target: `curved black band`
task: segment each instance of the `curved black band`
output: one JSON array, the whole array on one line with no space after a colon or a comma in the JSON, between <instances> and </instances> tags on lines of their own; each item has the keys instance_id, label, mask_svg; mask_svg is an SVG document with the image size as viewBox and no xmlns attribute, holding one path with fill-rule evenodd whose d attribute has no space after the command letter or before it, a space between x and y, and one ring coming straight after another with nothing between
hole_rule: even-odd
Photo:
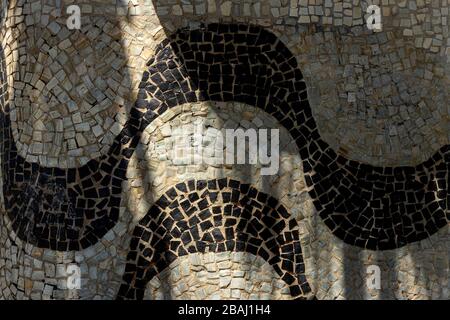
<instances>
[{"instance_id":1,"label":"curved black band","mask_svg":"<svg viewBox=\"0 0 450 320\"><path fill-rule=\"evenodd\" d=\"M118 294L118 299L142 299L148 282L165 269L177 258L192 253L235 251L248 252L263 258L272 266L277 274L289 287L291 295L295 298L303 298L312 297L311 290L306 278L297 222L277 200L247 184L243 184L235 180L225 178L210 180L192 180L178 184L170 189L157 201L134 229L122 284Z\"/></svg>"},{"instance_id":2,"label":"curved black band","mask_svg":"<svg viewBox=\"0 0 450 320\"><path fill-rule=\"evenodd\" d=\"M242 102L262 109L274 117L288 130L298 146L310 195L319 214L333 233L348 244L375 250L393 249L427 238L448 224L450 195L449 191L450 145L444 146L428 160L415 167L376 167L349 160L336 154L320 136L308 102L306 86L294 56L276 36L260 27L243 25L212 24L197 30L181 30L160 44L155 57L148 64L148 71L144 72L137 101L123 130L116 138L108 154L77 169L43 168L36 164L28 164L18 155L12 138L7 105L1 120L4 127L2 149L5 205L15 231L21 239L38 246L63 251L85 248L95 243L117 222L120 202L121 186L130 159L146 126L168 109L187 102L206 101L231 101Z\"/></svg>"}]
</instances>

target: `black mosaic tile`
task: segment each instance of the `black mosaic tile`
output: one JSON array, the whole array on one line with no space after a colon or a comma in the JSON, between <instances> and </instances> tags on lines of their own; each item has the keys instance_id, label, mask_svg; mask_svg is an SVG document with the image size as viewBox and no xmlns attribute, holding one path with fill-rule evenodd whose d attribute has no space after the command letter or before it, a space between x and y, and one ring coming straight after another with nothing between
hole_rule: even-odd
<instances>
[{"instance_id":1,"label":"black mosaic tile","mask_svg":"<svg viewBox=\"0 0 450 320\"><path fill-rule=\"evenodd\" d=\"M268 31L256 26L213 24L193 31L182 29L159 45L155 56L148 64L148 70L143 74L138 101L130 113L130 118L106 155L77 169L44 168L35 163L31 164L18 155L11 131L6 83L2 80L1 93L2 111L0 115L2 141L1 147L3 178L3 191L6 211L19 238L36 246L58 250L82 249L95 244L117 221L121 190L129 160L145 127L168 109L182 103L209 100L242 102L258 107L270 114L289 130L296 142L302 159L306 182L311 188L309 193L320 216L333 234L349 244L374 250L394 249L427 238L449 223L449 175L450 147L445 145L428 160L414 167L377 167L361 164L338 155L321 139L307 99L306 85L294 57L279 39ZM183 192L196 190L196 185L177 185L176 189ZM1 78L5 79L6 69L4 55L1 51ZM219 190L225 188L224 180L215 181ZM101 212L101 217L92 212L92 207ZM161 79L171 79L170 74L177 82L167 82ZM93 200L91 206L80 200ZM175 194L166 195L170 201ZM234 201L231 194L226 201ZM71 239L70 246L65 245Z\"/></svg>"},{"instance_id":2,"label":"black mosaic tile","mask_svg":"<svg viewBox=\"0 0 450 320\"><path fill-rule=\"evenodd\" d=\"M162 50L170 46L173 53L170 58L164 50L164 59L172 59L183 70L183 74L193 89L200 89L198 100L238 101L257 106L275 117L290 131L299 148L308 185L313 187L310 194L319 213L334 234L349 244L375 250L393 249L426 238L448 224L448 162L449 146L444 146L429 160L415 167L381 168L350 161L336 154L320 136L307 99L306 85L295 59L281 41L264 29L253 26L239 26L230 38L230 42L225 41L229 28L210 25L196 31L180 30ZM430 212L428 217L414 216L414 212ZM224 192L223 201L231 201L232 195ZM194 32L196 39L195 43L187 41ZM218 180L219 189L224 187L224 181ZM255 37L256 42L249 40L250 35ZM410 221L414 222L412 227L406 227ZM429 196L422 197L424 189ZM214 56L210 61L203 57ZM233 82L236 86L225 86ZM250 199L255 195L250 191ZM160 60L157 52L156 61ZM423 178L417 181L418 176Z\"/></svg>"},{"instance_id":3,"label":"black mosaic tile","mask_svg":"<svg viewBox=\"0 0 450 320\"><path fill-rule=\"evenodd\" d=\"M308 287L302 286L306 283L298 226L295 220L289 217L284 218L276 212L287 209L277 203L275 207L268 207L258 219L254 213L258 209L250 204L242 204L237 200L230 203L214 206L214 210L201 210L200 203L204 200L208 200L209 195L207 192L204 199L198 198L189 202L189 206L194 208L194 217L184 215L177 217L175 221L186 221L195 218L199 227L184 224L174 236L173 227L166 228L163 221L172 216L171 211L167 208L156 217L151 214L152 208L135 228L133 234L138 235L143 230L148 230L152 233L163 230L155 244L151 244L142 239L131 242L127 262L129 270L125 272L122 285L118 295L118 299L136 299L130 292L137 290L144 290L151 277L140 275L136 270L139 265L150 267L156 264L160 266L159 272L168 267L175 258L197 252L206 252L206 248L211 252L236 251L245 251L261 257L273 266L288 285L294 298L304 298L312 290ZM222 182L228 182L220 193L239 193L239 199L247 194L239 192L241 185L239 181L226 179ZM271 220L272 225L264 225L261 221L267 215L279 217ZM181 203L190 195L186 192L171 201ZM256 192L255 198L266 199L267 195L253 188ZM151 216L156 223L152 225L146 216ZM246 217L238 213L251 212L250 216ZM267 204L260 202L261 207L266 208ZM225 211L225 206L232 209ZM162 196L168 199L167 194ZM214 215L209 214L214 211Z\"/></svg>"}]
</instances>

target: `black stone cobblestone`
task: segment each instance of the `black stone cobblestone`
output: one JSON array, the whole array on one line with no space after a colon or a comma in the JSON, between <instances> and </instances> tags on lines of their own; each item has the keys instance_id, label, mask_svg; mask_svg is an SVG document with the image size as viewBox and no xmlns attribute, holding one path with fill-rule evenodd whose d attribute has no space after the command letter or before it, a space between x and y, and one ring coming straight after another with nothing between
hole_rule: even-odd
<instances>
[{"instance_id":1,"label":"black stone cobblestone","mask_svg":"<svg viewBox=\"0 0 450 320\"><path fill-rule=\"evenodd\" d=\"M196 197L190 201L190 194L179 190L169 205L160 206L160 200L156 203L135 227L127 260L126 269L117 299L142 299L147 283L166 268L177 258L192 253L235 251L245 251L261 257L273 266L278 275L289 287L291 294L294 298L305 298L310 296L311 289L304 274L304 265L297 222L283 213L288 211L272 197L253 188L254 192L250 194L250 188L246 193L241 191L241 183L231 179L221 179L221 187L217 188L217 179L211 180L193 180L177 185L178 189L187 190L186 184L193 182L197 184ZM235 200L223 201L223 197L231 192L239 194ZM174 194L173 188L160 198L169 198L168 193ZM188 203L186 210L179 207L181 203ZM211 199L211 193L217 193L217 197ZM259 207L252 206L253 200L258 203ZM191 211L190 208L194 208L192 216L186 213ZM252 202L241 201L246 198L252 199ZM185 224L186 220L194 223ZM270 204L276 204L273 208Z\"/></svg>"},{"instance_id":2,"label":"black stone cobblestone","mask_svg":"<svg viewBox=\"0 0 450 320\"><path fill-rule=\"evenodd\" d=\"M181 30L160 44L155 57L148 63L148 70L143 76L137 101L124 128L114 141L107 155L91 160L88 164L76 169L47 168L26 161L18 155L12 135L7 95L5 58L1 56L1 144L4 198L6 211L19 238L36 246L60 251L79 250L93 245L115 225L118 219L122 188L128 163L140 139L141 133L151 122L170 108L187 102L208 101L237 101L258 107L274 117L289 131L299 150L310 195L319 214L332 233L348 244L374 250L394 249L427 238L448 224L450 195L449 191L450 145L444 146L428 160L414 167L376 167L346 159L334 151L321 139L308 102L306 86L294 56L274 34L255 26L212 24L197 30ZM189 190L193 191L196 186L183 186Z\"/></svg>"}]
</instances>

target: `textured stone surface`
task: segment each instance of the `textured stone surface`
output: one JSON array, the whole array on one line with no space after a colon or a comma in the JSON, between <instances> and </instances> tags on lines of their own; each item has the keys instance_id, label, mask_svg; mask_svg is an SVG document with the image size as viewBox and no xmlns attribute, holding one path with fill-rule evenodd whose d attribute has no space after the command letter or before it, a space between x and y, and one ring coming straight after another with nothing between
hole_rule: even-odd
<instances>
[{"instance_id":1,"label":"textured stone surface","mask_svg":"<svg viewBox=\"0 0 450 320\"><path fill-rule=\"evenodd\" d=\"M292 54L301 71L313 117L321 138L340 156L358 163L381 167L417 167L450 142L449 65L450 59L449 20L450 1L380 1L383 30L377 33L367 30L365 18L367 1L292 0L258 1L173 1L159 0L107 1L81 0L82 30L67 30L66 18L51 0L0 0L0 41L5 63L0 74L0 104L9 117L8 123L2 115L2 155L15 144L19 156L37 170L18 172L18 182L25 177L26 187L15 189L4 167L19 168L18 164L3 155L0 173L2 186L0 230L0 299L115 299L123 283L133 232L158 199L174 185L194 179L198 180L227 178L250 184L260 191L275 197L296 221L305 269L302 273L317 299L449 299L448 158L436 156L432 165L413 175L402 171L392 177L421 182L432 203L414 199L414 207L406 209L419 229L426 225L426 239L391 250L373 251L349 245L352 239L333 235L334 228L323 222L311 191L321 189L307 184L308 170L304 169L298 146L285 120L243 102L191 101L171 108L141 130L143 134L133 141L134 154L125 156L129 162L120 174L121 180L106 185L120 201L114 203L114 213L107 229L101 224L105 198L85 195L90 201L79 205L67 192L68 188L62 181L71 167L76 173L76 184L83 181L83 169L90 160L107 159L116 138L136 115L132 111L139 97L139 85L148 70L157 45L181 28L198 29L202 23L231 23L259 25L277 36ZM289 286L269 263L257 255L247 252L224 251L182 254L148 282L143 299L292 299ZM172 147L182 125L191 126L201 122L206 146L217 140L207 128L279 128L281 140L280 169L276 176L261 176L260 165L183 165L174 162ZM36 241L35 236L41 232L40 222L56 226L47 232L52 239L63 240L58 218L67 217L76 226L72 207L96 208L80 215L100 225L98 236L66 251L64 245ZM371 264L381 268L381 290L369 289L366 284ZM81 274L81 289L67 289L70 265L79 266ZM21 214L4 207L15 193L12 203L19 205L25 218L21 231L14 219ZM89 180L98 188L101 182L89 168L89 178L79 185L86 191L90 189ZM404 190L402 179L396 180L395 191ZM5 144L5 131L10 123L9 145ZM50 212L41 222L37 212ZM391 195L389 183L380 188ZM400 198L399 208L411 202ZM159 96L160 100L169 102L169 96ZM432 212L443 212L443 219ZM378 208L374 202L368 208Z\"/></svg>"},{"instance_id":2,"label":"textured stone surface","mask_svg":"<svg viewBox=\"0 0 450 320\"><path fill-rule=\"evenodd\" d=\"M289 289L268 264L263 259L247 253L233 252L228 252L221 254L193 254L188 257L182 257L172 264L161 274L150 281L145 293L144 299L214 299L219 300L238 299L290 299Z\"/></svg>"}]
</instances>

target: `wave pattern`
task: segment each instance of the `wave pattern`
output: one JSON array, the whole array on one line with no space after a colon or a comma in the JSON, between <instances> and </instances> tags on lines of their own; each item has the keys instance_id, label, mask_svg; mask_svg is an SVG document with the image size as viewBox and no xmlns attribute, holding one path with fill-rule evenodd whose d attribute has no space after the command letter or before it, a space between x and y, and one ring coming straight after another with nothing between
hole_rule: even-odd
<instances>
[{"instance_id":1,"label":"wave pattern","mask_svg":"<svg viewBox=\"0 0 450 320\"><path fill-rule=\"evenodd\" d=\"M298 227L296 220L292 218L284 206L278 203L277 199L259 191L250 185L231 179L224 178L209 180L192 180L178 184L167 191L150 209L135 228L132 237L122 284L118 294L118 299L142 299L148 282L166 268L179 257L194 253L234 251L249 252L266 260L282 280L288 285L293 298L312 298L311 289L306 278Z\"/></svg>"},{"instance_id":2,"label":"wave pattern","mask_svg":"<svg viewBox=\"0 0 450 320\"><path fill-rule=\"evenodd\" d=\"M350 160L338 154L321 138L308 101L307 88L295 57L275 35L260 27L234 24L212 24L197 30L182 29L161 43L154 58L150 61L140 84L138 98L122 131L115 139L107 155L90 161L87 165L72 169L46 168L26 161L18 155L12 135L6 86L5 58L1 59L1 117L3 188L6 210L15 231L22 240L42 248L49 248L60 251L79 250L95 244L118 220L121 192L129 160L138 144L143 130L156 118L170 108L185 103L203 101L236 101L260 108L277 119L290 133L297 145L301 158L310 195L319 214L332 233L348 244L374 250L394 249L427 238L448 224L450 195L449 191L450 145L444 146L428 160L414 167L376 167Z\"/></svg>"}]
</instances>

